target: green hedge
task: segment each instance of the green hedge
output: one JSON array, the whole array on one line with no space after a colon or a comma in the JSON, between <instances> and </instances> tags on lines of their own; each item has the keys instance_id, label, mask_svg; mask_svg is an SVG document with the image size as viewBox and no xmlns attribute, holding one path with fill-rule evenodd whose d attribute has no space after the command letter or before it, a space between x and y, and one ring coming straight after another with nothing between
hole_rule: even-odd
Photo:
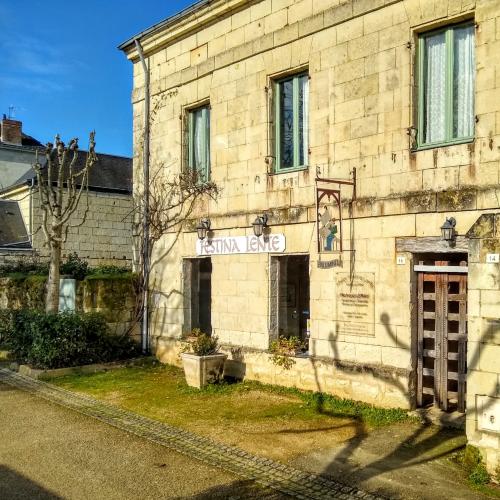
<instances>
[{"instance_id":1,"label":"green hedge","mask_svg":"<svg viewBox=\"0 0 500 500\"><path fill-rule=\"evenodd\" d=\"M125 359L138 355L140 351L137 344L128 336L115 336L110 333L103 316L97 313L72 313L52 314L36 311L20 310L22 311L5 311L0 314L0 320L3 324L0 328L0 340L12 353L16 358L31 365L36 368L54 368L67 367Z\"/></svg>"},{"instance_id":2,"label":"green hedge","mask_svg":"<svg viewBox=\"0 0 500 500\"><path fill-rule=\"evenodd\" d=\"M128 266L106 265L101 265L91 268L86 260L80 258L75 252L68 255L66 259L60 263L60 274L80 281L88 277L96 276L100 278L113 277L119 277L123 275L132 275L132 269ZM28 258L22 258L15 262L0 265L0 277L23 279L29 276L48 276L49 272L48 261L43 261L38 257L30 257Z\"/></svg>"}]
</instances>

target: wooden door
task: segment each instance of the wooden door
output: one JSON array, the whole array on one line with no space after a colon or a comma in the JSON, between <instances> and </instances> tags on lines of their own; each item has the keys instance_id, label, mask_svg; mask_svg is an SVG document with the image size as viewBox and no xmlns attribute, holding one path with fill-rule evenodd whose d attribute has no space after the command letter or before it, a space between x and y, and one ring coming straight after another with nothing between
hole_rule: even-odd
<instances>
[{"instance_id":1,"label":"wooden door","mask_svg":"<svg viewBox=\"0 0 500 500\"><path fill-rule=\"evenodd\" d=\"M460 261L457 266L450 260L438 261L429 266L422 260L416 268L418 275L418 326L417 403L419 407L431 403L445 411L457 410L465 413L467 341L467 262Z\"/></svg>"}]
</instances>

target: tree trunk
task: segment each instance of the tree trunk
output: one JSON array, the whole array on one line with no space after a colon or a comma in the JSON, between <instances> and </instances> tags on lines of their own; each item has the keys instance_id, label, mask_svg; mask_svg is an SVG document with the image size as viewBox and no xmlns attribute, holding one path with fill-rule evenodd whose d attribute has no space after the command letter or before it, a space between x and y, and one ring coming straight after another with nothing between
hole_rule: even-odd
<instances>
[{"instance_id":1,"label":"tree trunk","mask_svg":"<svg viewBox=\"0 0 500 500\"><path fill-rule=\"evenodd\" d=\"M46 313L58 313L59 309L59 290L60 272L61 250L61 242L50 242L50 258L49 273L47 285L46 304Z\"/></svg>"}]
</instances>

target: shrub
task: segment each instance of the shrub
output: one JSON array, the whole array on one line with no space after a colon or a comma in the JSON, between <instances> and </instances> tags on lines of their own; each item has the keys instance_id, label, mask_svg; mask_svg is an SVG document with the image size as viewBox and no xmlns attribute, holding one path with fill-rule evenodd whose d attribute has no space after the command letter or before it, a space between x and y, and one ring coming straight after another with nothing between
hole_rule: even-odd
<instances>
[{"instance_id":1,"label":"shrub","mask_svg":"<svg viewBox=\"0 0 500 500\"><path fill-rule=\"evenodd\" d=\"M200 356L205 356L215 354L219 351L220 347L218 343L218 337L205 334L199 329L193 329L191 333L187 337L182 347L182 352L193 354Z\"/></svg>"},{"instance_id":2,"label":"shrub","mask_svg":"<svg viewBox=\"0 0 500 500\"><path fill-rule=\"evenodd\" d=\"M36 257L31 257L21 258L16 262L4 264L0 266L0 277L22 276L33 275L41 275L45 276L48 275L48 262L42 262Z\"/></svg>"},{"instance_id":3,"label":"shrub","mask_svg":"<svg viewBox=\"0 0 500 500\"><path fill-rule=\"evenodd\" d=\"M134 276L130 267L113 265L102 265L94 268L90 268L88 263L75 252L69 254L65 261L61 263L60 268L61 275L65 275L80 281L88 277L92 278L103 277L110 278L129 277ZM30 275L47 276L49 271L48 262L41 262L38 257L29 257L27 258L21 258L14 263L4 264L0 266L0 277L6 277L18 279L23 279Z\"/></svg>"},{"instance_id":4,"label":"shrub","mask_svg":"<svg viewBox=\"0 0 500 500\"><path fill-rule=\"evenodd\" d=\"M11 326L6 337L6 344L16 358L29 363L33 366L39 368L58 368L110 361L127 358L138 354L138 346L127 336L112 336L102 315L95 313L88 314L74 313L50 314L44 312L30 311L17 311L12 313Z\"/></svg>"},{"instance_id":5,"label":"shrub","mask_svg":"<svg viewBox=\"0 0 500 500\"><path fill-rule=\"evenodd\" d=\"M490 480L490 476L484 464L481 463L476 465L472 471L469 476L469 480L472 484L477 486L489 484Z\"/></svg>"},{"instance_id":6,"label":"shrub","mask_svg":"<svg viewBox=\"0 0 500 500\"><path fill-rule=\"evenodd\" d=\"M5 309L0 309L0 346L2 346L6 343L7 339L10 335L12 330L12 311Z\"/></svg>"},{"instance_id":7,"label":"shrub","mask_svg":"<svg viewBox=\"0 0 500 500\"><path fill-rule=\"evenodd\" d=\"M304 342L294 335L288 338L281 336L279 338L271 343L269 350L272 355L271 360L275 365L283 367L285 369L290 369L295 364L295 360L293 358L297 353L304 348Z\"/></svg>"},{"instance_id":8,"label":"shrub","mask_svg":"<svg viewBox=\"0 0 500 500\"><path fill-rule=\"evenodd\" d=\"M467 445L463 451L458 456L458 461L464 468L468 476L469 481L476 486L484 485L489 483L491 478L483 462L483 458L479 449L471 445Z\"/></svg>"},{"instance_id":9,"label":"shrub","mask_svg":"<svg viewBox=\"0 0 500 500\"><path fill-rule=\"evenodd\" d=\"M88 272L88 263L84 260L80 258L76 252L69 254L65 262L60 265L60 271L61 275L65 275L69 276L74 279L79 280L83 280L86 276Z\"/></svg>"},{"instance_id":10,"label":"shrub","mask_svg":"<svg viewBox=\"0 0 500 500\"><path fill-rule=\"evenodd\" d=\"M102 265L91 269L88 274L90 276L107 276L111 275L112 276L127 275L131 274L131 270L129 267L112 265Z\"/></svg>"}]
</instances>

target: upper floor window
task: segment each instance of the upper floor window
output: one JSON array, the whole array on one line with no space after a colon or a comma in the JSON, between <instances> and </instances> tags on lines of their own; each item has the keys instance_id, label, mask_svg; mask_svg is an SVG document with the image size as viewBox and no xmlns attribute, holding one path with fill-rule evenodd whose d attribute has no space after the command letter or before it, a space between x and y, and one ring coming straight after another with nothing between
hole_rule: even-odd
<instances>
[{"instance_id":1,"label":"upper floor window","mask_svg":"<svg viewBox=\"0 0 500 500\"><path fill-rule=\"evenodd\" d=\"M282 172L306 167L308 163L308 154L309 146L308 142L309 102L309 75L302 73L275 81L275 144L276 172Z\"/></svg>"},{"instance_id":2,"label":"upper floor window","mask_svg":"<svg viewBox=\"0 0 500 500\"><path fill-rule=\"evenodd\" d=\"M198 173L200 182L207 182L210 178L210 107L207 105L194 109L188 110L188 167Z\"/></svg>"},{"instance_id":3,"label":"upper floor window","mask_svg":"<svg viewBox=\"0 0 500 500\"><path fill-rule=\"evenodd\" d=\"M421 35L419 39L419 94L418 125L418 146L428 146L463 142L474 138L474 87L475 77L474 24L469 24L448 27Z\"/></svg>"}]
</instances>

